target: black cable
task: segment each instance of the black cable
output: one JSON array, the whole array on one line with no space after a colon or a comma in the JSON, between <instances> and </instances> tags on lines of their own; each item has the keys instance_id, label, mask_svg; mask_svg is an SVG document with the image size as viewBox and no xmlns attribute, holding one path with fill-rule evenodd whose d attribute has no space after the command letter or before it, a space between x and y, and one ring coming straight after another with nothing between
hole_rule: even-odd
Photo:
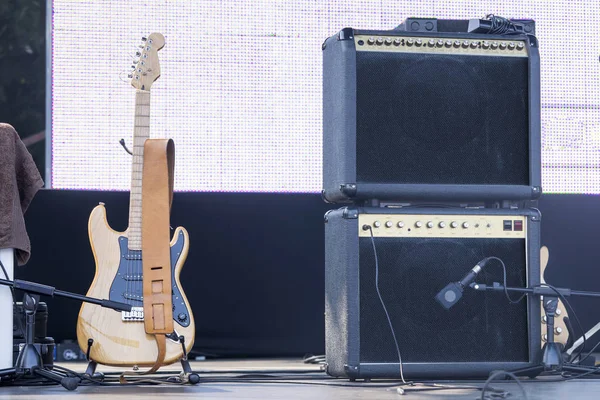
<instances>
[{"instance_id":1,"label":"black cable","mask_svg":"<svg viewBox=\"0 0 600 400\"><path fill-rule=\"evenodd\" d=\"M496 34L501 35L509 33L520 33L516 25L507 19L503 17L496 16L493 14L486 15L486 19L490 20L492 24L488 32L490 34Z\"/></svg>"},{"instance_id":2,"label":"black cable","mask_svg":"<svg viewBox=\"0 0 600 400\"><path fill-rule=\"evenodd\" d=\"M216 378L209 379L201 378L199 383L248 383L271 384L286 384L309 385L331 386L336 387L351 387L374 388L387 388L399 386L398 382L388 383L351 383L353 382L343 383L335 382L298 380L294 379L279 380L277 379L256 379L252 378L248 379L241 379L233 377L234 378L224 378L220 379Z\"/></svg>"},{"instance_id":3,"label":"black cable","mask_svg":"<svg viewBox=\"0 0 600 400\"><path fill-rule=\"evenodd\" d=\"M515 380L521 390L523 394L524 399L527 399L527 395L523 386L521 382L517 377L517 376L510 372L506 371L496 371L488 377L481 390L481 395L480 399L485 400L485 393L489 385L496 377L501 376L508 376Z\"/></svg>"},{"instance_id":4,"label":"black cable","mask_svg":"<svg viewBox=\"0 0 600 400\"><path fill-rule=\"evenodd\" d=\"M199 374L248 374L250 373L257 374L322 374L325 372L320 368L318 369L303 370L305 369L294 370L291 369L287 370L283 369L275 370L210 370L203 370L201 369L193 371ZM172 375L174 371L156 371L151 375ZM113 371L115 372L108 371L102 373L106 376L120 376L122 372Z\"/></svg>"},{"instance_id":5,"label":"black cable","mask_svg":"<svg viewBox=\"0 0 600 400\"><path fill-rule=\"evenodd\" d=\"M504 292L509 302L509 303L514 304L518 303L523 300L527 294L528 293L523 293L517 300L513 300L510 296L507 289L507 271L506 267L504 263L500 258L493 256L485 258L488 260L496 260L500 262L503 268L503 274Z\"/></svg>"},{"instance_id":6,"label":"black cable","mask_svg":"<svg viewBox=\"0 0 600 400\"><path fill-rule=\"evenodd\" d=\"M583 358L578 361L578 364L580 364L593 354L596 349L600 346L600 340ZM583 348L584 346L584 344L583 344L579 347Z\"/></svg>"},{"instance_id":7,"label":"black cable","mask_svg":"<svg viewBox=\"0 0 600 400\"><path fill-rule=\"evenodd\" d=\"M575 379L578 379L583 377L589 375L599 372L600 372L600 367L591 367L589 368L593 368L589 371L582 373L566 377L564 377L559 381L567 381Z\"/></svg>"},{"instance_id":8,"label":"black cable","mask_svg":"<svg viewBox=\"0 0 600 400\"><path fill-rule=\"evenodd\" d=\"M2 262L0 260L0 266L2 270L6 280L10 281L11 280L10 277L9 277L6 269ZM11 286L9 287L12 293L13 301L13 306L15 302L15 292L13 287Z\"/></svg>"},{"instance_id":9,"label":"black cable","mask_svg":"<svg viewBox=\"0 0 600 400\"><path fill-rule=\"evenodd\" d=\"M306 354L303 360L303 363L310 364L321 364L325 362L325 355L316 355Z\"/></svg>"},{"instance_id":10,"label":"black cable","mask_svg":"<svg viewBox=\"0 0 600 400\"><path fill-rule=\"evenodd\" d=\"M16 309L16 296L15 292L14 287L10 286L10 290L12 294L13 304L13 310ZM0 267L2 270L6 280L11 280L3 263L0 260ZM18 328L20 332L24 335L25 335L25 330L22 324L22 322L21 318L16 318L18 324Z\"/></svg>"},{"instance_id":11,"label":"black cable","mask_svg":"<svg viewBox=\"0 0 600 400\"><path fill-rule=\"evenodd\" d=\"M395 346L397 351L399 361L400 375L403 383L408 384L404 378L403 369L403 365L400 351L394 328L392 324L391 319L381 295L379 287L379 271L378 258L374 238L372 227L369 225L364 225L363 229L367 228L370 232L370 236L373 249L374 253L375 265L375 285L377 293L383 309L386 315L391 331L394 341Z\"/></svg>"}]
</instances>

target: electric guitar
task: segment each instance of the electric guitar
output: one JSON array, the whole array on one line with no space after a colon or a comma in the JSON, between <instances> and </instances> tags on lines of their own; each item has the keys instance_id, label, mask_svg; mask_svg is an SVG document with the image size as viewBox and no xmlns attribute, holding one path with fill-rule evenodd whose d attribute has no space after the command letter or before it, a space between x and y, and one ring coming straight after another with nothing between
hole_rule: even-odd
<instances>
[{"instance_id":1,"label":"electric guitar","mask_svg":"<svg viewBox=\"0 0 600 400\"><path fill-rule=\"evenodd\" d=\"M157 52L165 45L164 36L153 32L142 44L139 59L131 75L131 85L136 88L131 189L130 195L129 228L124 232L118 232L110 228L106 218L106 209L102 203L93 209L89 218L88 233L96 265L95 277L86 295L132 304L132 312L119 312L83 302L78 318L77 329L78 342L83 352L87 351L89 338L94 340L90 350L90 358L100 364L120 366L149 366L154 364L157 358L158 350L154 336L146 334L144 323L142 257L142 174L144 143L149 137L150 105L150 86L161 75ZM195 334L195 325L190 305L182 289L179 277L188 252L189 244L187 231L182 227L177 227L170 243L174 332L167 336L166 355L163 364L169 364L178 361L184 352L177 338L184 335L187 352L192 348Z\"/></svg>"}]
</instances>

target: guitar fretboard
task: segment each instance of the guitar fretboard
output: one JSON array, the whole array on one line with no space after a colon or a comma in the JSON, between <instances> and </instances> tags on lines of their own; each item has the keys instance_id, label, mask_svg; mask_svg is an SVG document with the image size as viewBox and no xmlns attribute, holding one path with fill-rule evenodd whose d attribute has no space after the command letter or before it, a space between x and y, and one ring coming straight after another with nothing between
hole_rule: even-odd
<instances>
[{"instance_id":1,"label":"guitar fretboard","mask_svg":"<svg viewBox=\"0 0 600 400\"><path fill-rule=\"evenodd\" d=\"M129 232L128 234L130 250L142 250L141 235L142 207L142 184L143 166L144 144L149 137L150 113L150 91L136 90L134 128L132 153L133 152L131 185L129 219Z\"/></svg>"}]
</instances>

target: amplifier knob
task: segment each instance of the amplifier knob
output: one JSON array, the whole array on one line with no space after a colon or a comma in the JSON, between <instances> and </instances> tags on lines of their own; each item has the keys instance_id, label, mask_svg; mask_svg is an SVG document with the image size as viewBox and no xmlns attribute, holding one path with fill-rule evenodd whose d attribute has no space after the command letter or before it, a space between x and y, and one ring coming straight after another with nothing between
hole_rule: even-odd
<instances>
[{"instance_id":1,"label":"amplifier knob","mask_svg":"<svg viewBox=\"0 0 600 400\"><path fill-rule=\"evenodd\" d=\"M524 44L521 42L517 44L517 48L518 50L522 50L524 48Z\"/></svg>"},{"instance_id":2,"label":"amplifier knob","mask_svg":"<svg viewBox=\"0 0 600 400\"><path fill-rule=\"evenodd\" d=\"M488 49L490 46L490 45L488 41L484 41L482 42L482 46L484 49Z\"/></svg>"},{"instance_id":3,"label":"amplifier knob","mask_svg":"<svg viewBox=\"0 0 600 400\"><path fill-rule=\"evenodd\" d=\"M403 228L405 224L403 224L405 223L401 221L397 223L398 228Z\"/></svg>"},{"instance_id":4,"label":"amplifier knob","mask_svg":"<svg viewBox=\"0 0 600 400\"><path fill-rule=\"evenodd\" d=\"M432 221L428 221L430 222L427 222L426 226L428 227L426 228L432 228L434 227L434 223Z\"/></svg>"},{"instance_id":5,"label":"amplifier knob","mask_svg":"<svg viewBox=\"0 0 600 400\"><path fill-rule=\"evenodd\" d=\"M421 228L423 225L424 224L420 221L418 221L415 223L415 227L417 228Z\"/></svg>"},{"instance_id":6,"label":"amplifier knob","mask_svg":"<svg viewBox=\"0 0 600 400\"><path fill-rule=\"evenodd\" d=\"M382 45L383 43L383 39L381 38L377 38L376 40L376 44L378 45Z\"/></svg>"},{"instance_id":7,"label":"amplifier knob","mask_svg":"<svg viewBox=\"0 0 600 400\"><path fill-rule=\"evenodd\" d=\"M491 44L491 48L493 49L497 49L498 47L498 43L496 42L492 42Z\"/></svg>"},{"instance_id":8,"label":"amplifier knob","mask_svg":"<svg viewBox=\"0 0 600 400\"><path fill-rule=\"evenodd\" d=\"M446 48L447 47L451 47L452 46L452 42L451 40L447 40L445 43Z\"/></svg>"},{"instance_id":9,"label":"amplifier knob","mask_svg":"<svg viewBox=\"0 0 600 400\"><path fill-rule=\"evenodd\" d=\"M438 48L439 47L443 47L444 43L444 41L440 39L441 40L438 40L436 44Z\"/></svg>"},{"instance_id":10,"label":"amplifier knob","mask_svg":"<svg viewBox=\"0 0 600 400\"><path fill-rule=\"evenodd\" d=\"M480 42L476 42L474 41L472 42L471 43L471 48L477 48L479 43Z\"/></svg>"},{"instance_id":11,"label":"amplifier knob","mask_svg":"<svg viewBox=\"0 0 600 400\"><path fill-rule=\"evenodd\" d=\"M386 38L385 40L385 44L388 45L388 46L392 44L392 40L390 38Z\"/></svg>"},{"instance_id":12,"label":"amplifier knob","mask_svg":"<svg viewBox=\"0 0 600 400\"><path fill-rule=\"evenodd\" d=\"M372 37L370 37L367 41L367 42L369 45L373 45L375 43L375 39Z\"/></svg>"},{"instance_id":13,"label":"amplifier knob","mask_svg":"<svg viewBox=\"0 0 600 400\"><path fill-rule=\"evenodd\" d=\"M406 43L408 46L412 46L415 42L414 39L411 38L407 40Z\"/></svg>"},{"instance_id":14,"label":"amplifier knob","mask_svg":"<svg viewBox=\"0 0 600 400\"><path fill-rule=\"evenodd\" d=\"M392 221L387 221L385 224L386 228L391 228L393 225Z\"/></svg>"},{"instance_id":15,"label":"amplifier knob","mask_svg":"<svg viewBox=\"0 0 600 400\"><path fill-rule=\"evenodd\" d=\"M511 42L508 44L508 48L511 50L514 50L516 46L515 45L513 42Z\"/></svg>"},{"instance_id":16,"label":"amplifier knob","mask_svg":"<svg viewBox=\"0 0 600 400\"><path fill-rule=\"evenodd\" d=\"M378 221L374 221L373 225L375 228L379 228L381 225L382 224Z\"/></svg>"},{"instance_id":17,"label":"amplifier knob","mask_svg":"<svg viewBox=\"0 0 600 400\"><path fill-rule=\"evenodd\" d=\"M458 227L458 223L456 221L452 221L450 225L452 229L453 228L457 228Z\"/></svg>"},{"instance_id":18,"label":"amplifier knob","mask_svg":"<svg viewBox=\"0 0 600 400\"><path fill-rule=\"evenodd\" d=\"M455 40L453 43L454 47L460 47L461 43L459 40Z\"/></svg>"},{"instance_id":19,"label":"amplifier knob","mask_svg":"<svg viewBox=\"0 0 600 400\"><path fill-rule=\"evenodd\" d=\"M501 42L499 46L502 50L506 49L507 45L506 43L502 42L502 44Z\"/></svg>"},{"instance_id":20,"label":"amplifier knob","mask_svg":"<svg viewBox=\"0 0 600 400\"><path fill-rule=\"evenodd\" d=\"M468 48L470 44L471 43L467 40L466 40L462 42L462 46L465 48Z\"/></svg>"},{"instance_id":21,"label":"amplifier knob","mask_svg":"<svg viewBox=\"0 0 600 400\"><path fill-rule=\"evenodd\" d=\"M465 221L466 222L463 222L462 226L465 230L466 229L469 227L469 223Z\"/></svg>"},{"instance_id":22,"label":"amplifier knob","mask_svg":"<svg viewBox=\"0 0 600 400\"><path fill-rule=\"evenodd\" d=\"M421 46L422 45L422 41L421 39L417 39L415 42L416 47L417 46Z\"/></svg>"},{"instance_id":23,"label":"amplifier knob","mask_svg":"<svg viewBox=\"0 0 600 400\"><path fill-rule=\"evenodd\" d=\"M395 39L393 42L393 43L395 46L399 46L401 44L401 40L399 39Z\"/></svg>"},{"instance_id":24,"label":"amplifier knob","mask_svg":"<svg viewBox=\"0 0 600 400\"><path fill-rule=\"evenodd\" d=\"M432 39L430 39L427 44L428 44L429 47L433 47L435 45L435 41Z\"/></svg>"},{"instance_id":25,"label":"amplifier knob","mask_svg":"<svg viewBox=\"0 0 600 400\"><path fill-rule=\"evenodd\" d=\"M446 227L446 223L444 221L440 221L442 222L439 222L438 226L441 228L445 228Z\"/></svg>"}]
</instances>

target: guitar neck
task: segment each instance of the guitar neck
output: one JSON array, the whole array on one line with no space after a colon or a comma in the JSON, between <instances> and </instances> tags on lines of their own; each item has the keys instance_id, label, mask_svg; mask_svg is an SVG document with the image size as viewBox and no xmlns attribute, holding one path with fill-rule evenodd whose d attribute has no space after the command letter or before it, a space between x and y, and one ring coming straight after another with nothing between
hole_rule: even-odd
<instances>
[{"instance_id":1,"label":"guitar neck","mask_svg":"<svg viewBox=\"0 0 600 400\"><path fill-rule=\"evenodd\" d=\"M136 90L135 105L135 115L134 122L132 171L131 182L130 204L129 217L129 231L128 235L129 243L129 249L134 250L141 250L142 193L142 180L143 168L144 146L145 141L149 138L150 112L150 92L143 90Z\"/></svg>"}]
</instances>

